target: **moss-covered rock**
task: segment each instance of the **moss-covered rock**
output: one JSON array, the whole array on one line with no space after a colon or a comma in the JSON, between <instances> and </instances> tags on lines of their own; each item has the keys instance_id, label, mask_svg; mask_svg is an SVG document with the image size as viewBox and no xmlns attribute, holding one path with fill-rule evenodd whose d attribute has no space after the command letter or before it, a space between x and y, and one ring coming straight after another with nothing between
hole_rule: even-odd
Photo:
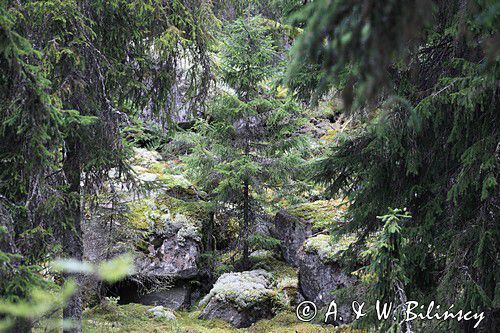
<instances>
[{"instance_id":1,"label":"moss-covered rock","mask_svg":"<svg viewBox=\"0 0 500 333\"><path fill-rule=\"evenodd\" d=\"M200 194L195 187L171 161L163 161L161 156L158 152L149 150L142 148L134 148L134 155L130 162L131 167L139 181L146 187L155 189L155 193L165 193L174 197L190 200L198 200Z\"/></svg>"},{"instance_id":2,"label":"moss-covered rock","mask_svg":"<svg viewBox=\"0 0 500 333\"><path fill-rule=\"evenodd\" d=\"M311 223L314 231L329 230L332 226L343 222L345 217L344 216L347 206L345 203L340 200L317 200L319 201L310 202L297 205L289 209L290 213L303 220Z\"/></svg>"},{"instance_id":3,"label":"moss-covered rock","mask_svg":"<svg viewBox=\"0 0 500 333\"><path fill-rule=\"evenodd\" d=\"M276 294L274 289L276 285L272 275L264 270L255 270L236 273L227 273L222 275L217 281L212 289L200 302L200 306L205 307L200 315L200 319L208 319L219 318L224 320L236 327L247 327L258 320L264 318L269 318L273 313L273 309Z\"/></svg>"},{"instance_id":4,"label":"moss-covered rock","mask_svg":"<svg viewBox=\"0 0 500 333\"><path fill-rule=\"evenodd\" d=\"M210 301L214 299L233 302L239 309L245 309L253 306L257 303L264 301L274 296L273 290L275 283L272 274L263 270L252 270L254 271L236 272L223 274L217 281L211 291L200 301L200 306L207 305Z\"/></svg>"},{"instance_id":5,"label":"moss-covered rock","mask_svg":"<svg viewBox=\"0 0 500 333\"><path fill-rule=\"evenodd\" d=\"M353 235L345 235L339 236L334 239L329 235L321 234L307 239L298 254L299 264L299 290L304 299L314 302L319 307L326 307L331 301L335 299L333 292L346 288L354 288L357 283L357 278L353 275L343 269L338 259L342 252L348 249L351 244L357 240ZM336 325L347 323L353 320L351 310L347 305L350 302L346 302L339 305Z\"/></svg>"},{"instance_id":6,"label":"moss-covered rock","mask_svg":"<svg viewBox=\"0 0 500 333\"><path fill-rule=\"evenodd\" d=\"M187 279L195 277L198 273L197 263L199 255L199 243L201 239L200 225L195 221L189 219L182 215L178 214L173 217L169 214L163 214L158 217L159 221L155 226L154 231L150 232L146 244L147 249L142 253L138 254L136 261L137 270L139 275L157 277L168 277L182 279Z\"/></svg>"},{"instance_id":7,"label":"moss-covered rock","mask_svg":"<svg viewBox=\"0 0 500 333\"><path fill-rule=\"evenodd\" d=\"M175 320L176 318L175 314L169 309L162 306L156 306L146 311L150 317L157 318L164 318L167 320Z\"/></svg>"},{"instance_id":8,"label":"moss-covered rock","mask_svg":"<svg viewBox=\"0 0 500 333\"><path fill-rule=\"evenodd\" d=\"M284 262L278 259L271 253L262 254L253 256L252 260L254 263L254 269L263 269L272 274L273 278L276 282L274 288L276 297L275 308L284 309L291 309L295 305L297 300L298 280L297 269L291 265Z\"/></svg>"},{"instance_id":9,"label":"moss-covered rock","mask_svg":"<svg viewBox=\"0 0 500 333\"><path fill-rule=\"evenodd\" d=\"M313 254L317 254L322 262L332 262L337 260L339 255L344 251L348 249L350 245L354 243L357 239L355 235L348 234L339 236L332 240L332 236L325 234L321 234L309 238L305 241L303 246L306 253Z\"/></svg>"},{"instance_id":10,"label":"moss-covered rock","mask_svg":"<svg viewBox=\"0 0 500 333\"><path fill-rule=\"evenodd\" d=\"M181 214L192 219L198 220L202 220L207 219L210 209L210 203L202 200L192 201L187 201L173 197L169 195L164 194L159 196L156 200L158 204L164 211L168 210L171 214Z\"/></svg>"},{"instance_id":11,"label":"moss-covered rock","mask_svg":"<svg viewBox=\"0 0 500 333\"><path fill-rule=\"evenodd\" d=\"M146 148L135 148L134 146L133 151L134 149L134 154L132 158L131 163L133 165L137 165L147 167L154 163L156 163L162 159L161 155L157 151L145 149Z\"/></svg>"}]
</instances>

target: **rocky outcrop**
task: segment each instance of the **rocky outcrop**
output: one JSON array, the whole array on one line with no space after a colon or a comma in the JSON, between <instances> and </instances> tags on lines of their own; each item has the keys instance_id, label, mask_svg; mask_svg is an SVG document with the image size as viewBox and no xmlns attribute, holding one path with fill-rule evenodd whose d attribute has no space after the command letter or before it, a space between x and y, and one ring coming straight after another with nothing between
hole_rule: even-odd
<instances>
[{"instance_id":1,"label":"rocky outcrop","mask_svg":"<svg viewBox=\"0 0 500 333\"><path fill-rule=\"evenodd\" d=\"M157 229L146 239L147 249L137 254L135 262L135 268L136 274L130 278L141 283L152 284L151 289L137 295L131 300L142 304L167 306L173 309L190 308L192 299L192 289L188 281L194 279L199 275L197 263L200 252L200 235L199 226L194 222L181 215L171 218L168 213L160 218L163 224L161 228L157 225ZM163 288L164 283L173 283L171 287Z\"/></svg>"},{"instance_id":2,"label":"rocky outcrop","mask_svg":"<svg viewBox=\"0 0 500 333\"><path fill-rule=\"evenodd\" d=\"M198 226L181 215L177 215L172 219L167 215L163 217L165 225L162 230L159 230L150 237L148 244L147 253L139 256L136 262L136 269L138 273L145 276L164 277L169 277L173 279L189 279L198 275L197 261L199 254L199 248L200 236Z\"/></svg>"},{"instance_id":3,"label":"rocky outcrop","mask_svg":"<svg viewBox=\"0 0 500 333\"><path fill-rule=\"evenodd\" d=\"M255 270L238 273L228 273L224 274L219 278L210 292L200 301L200 306L204 307L200 315L200 319L211 319L218 318L223 320L238 328L247 327L260 319L269 318L273 315L273 307L275 300L275 283L271 274L263 270Z\"/></svg>"},{"instance_id":4,"label":"rocky outcrop","mask_svg":"<svg viewBox=\"0 0 500 333\"><path fill-rule=\"evenodd\" d=\"M266 214L261 214L257 215L253 224L251 232L253 234L259 234L265 236L272 236L272 231L274 227L274 223L273 222L272 217Z\"/></svg>"},{"instance_id":5,"label":"rocky outcrop","mask_svg":"<svg viewBox=\"0 0 500 333\"><path fill-rule=\"evenodd\" d=\"M104 184L95 202L85 209L84 237L85 259L97 263L124 253L132 253L134 257L135 273L128 278L131 285L99 287L99 282L86 277L84 290L88 290L87 295L96 295L101 290L115 291L111 296L119 296L124 301L130 298L131 302L162 305L174 308L189 308L192 299L189 281L197 278L199 273L197 263L200 251L202 218L208 216L205 209L206 205L193 185L174 167L175 161L164 161L158 152L140 148L134 148L134 155L130 161L132 169L140 186L134 190L130 186L129 182L115 170L110 171L110 180ZM184 287L166 288L165 280L174 285L184 285ZM90 298L86 303L95 303Z\"/></svg>"},{"instance_id":6,"label":"rocky outcrop","mask_svg":"<svg viewBox=\"0 0 500 333\"><path fill-rule=\"evenodd\" d=\"M305 300L312 301L320 308L329 305L331 301L335 299L331 292L344 288L356 285L356 278L350 274L346 273L335 259L342 251L346 250L349 245L355 238L348 236L341 237L334 245L330 235L319 235L308 239L300 249L298 254L299 266L299 291ZM347 323L351 321L351 312L348 305L340 305L338 309L337 324Z\"/></svg>"},{"instance_id":7,"label":"rocky outcrop","mask_svg":"<svg viewBox=\"0 0 500 333\"><path fill-rule=\"evenodd\" d=\"M273 236L281 242L280 248L285 262L295 266L299 265L297 254L299 249L307 238L311 235L311 224L295 216L284 210L280 210L275 216L274 223Z\"/></svg>"},{"instance_id":8,"label":"rocky outcrop","mask_svg":"<svg viewBox=\"0 0 500 333\"><path fill-rule=\"evenodd\" d=\"M137 266L138 271L143 275L164 276L168 276L173 278L186 279L194 277L198 274L198 269L196 263L199 254L198 243L194 240L188 239L181 243L178 241L177 237L171 237L164 240L161 246L155 250L154 245L150 245L150 252L148 256L142 258Z\"/></svg>"},{"instance_id":9,"label":"rocky outcrop","mask_svg":"<svg viewBox=\"0 0 500 333\"><path fill-rule=\"evenodd\" d=\"M305 241L313 234L328 232L335 225L342 223L346 205L340 200L316 200L318 201L307 202L291 207L287 210L280 210L276 215L274 219L274 226L272 230L273 237L281 241L281 250L283 257L286 262L295 266L299 265L297 255L298 251Z\"/></svg>"}]
</instances>

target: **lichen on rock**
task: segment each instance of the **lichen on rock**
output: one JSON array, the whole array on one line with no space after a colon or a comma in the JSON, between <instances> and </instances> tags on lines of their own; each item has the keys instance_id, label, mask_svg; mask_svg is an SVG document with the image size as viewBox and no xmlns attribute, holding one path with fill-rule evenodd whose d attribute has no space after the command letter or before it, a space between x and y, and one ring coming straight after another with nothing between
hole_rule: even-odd
<instances>
[{"instance_id":1,"label":"lichen on rock","mask_svg":"<svg viewBox=\"0 0 500 333\"><path fill-rule=\"evenodd\" d=\"M255 270L236 273L226 273L220 276L212 289L200 302L200 306L204 308L200 315L200 319L210 319L219 318L224 320L236 327L247 327L258 320L272 316L276 293L275 289L276 285L274 278L271 274L263 270Z\"/></svg>"},{"instance_id":2,"label":"lichen on rock","mask_svg":"<svg viewBox=\"0 0 500 333\"><path fill-rule=\"evenodd\" d=\"M176 318L175 314L169 309L162 306L157 306L147 310L147 313L151 316L155 318L163 318L167 320L175 320Z\"/></svg>"},{"instance_id":3,"label":"lichen on rock","mask_svg":"<svg viewBox=\"0 0 500 333\"><path fill-rule=\"evenodd\" d=\"M350 245L354 243L357 239L355 235L350 234L340 235L333 240L331 235L321 234L313 237L308 238L304 243L304 248L305 252L310 254L314 253L318 255L323 262L330 262L335 261L342 252L348 249Z\"/></svg>"},{"instance_id":4,"label":"lichen on rock","mask_svg":"<svg viewBox=\"0 0 500 333\"><path fill-rule=\"evenodd\" d=\"M248 308L259 302L272 298L274 295L273 289L276 285L272 275L264 270L254 270L251 271L228 273L223 274L217 281L212 289L200 302L200 306L208 304L214 298L221 300L233 302L239 309L243 309Z\"/></svg>"}]
</instances>

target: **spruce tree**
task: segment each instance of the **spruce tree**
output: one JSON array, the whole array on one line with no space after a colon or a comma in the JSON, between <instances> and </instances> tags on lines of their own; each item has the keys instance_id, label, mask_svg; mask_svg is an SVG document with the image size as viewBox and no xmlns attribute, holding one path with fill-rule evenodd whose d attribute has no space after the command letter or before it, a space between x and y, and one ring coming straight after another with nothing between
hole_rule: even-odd
<instances>
[{"instance_id":1,"label":"spruce tree","mask_svg":"<svg viewBox=\"0 0 500 333\"><path fill-rule=\"evenodd\" d=\"M2 127L0 149L0 162L8 166L1 171L0 188L13 201L16 212L22 211L11 236L16 242L18 235L29 230L44 231L34 239L46 242L44 237L51 238L52 244L61 244L64 255L80 260L83 253L81 234L82 194L89 192L96 192L107 178L110 168L116 168L129 176L127 162L128 150L121 134L121 127L146 108L163 118L172 110L173 92L172 88L177 79L178 59L184 57L194 61L185 80L192 83L185 96L187 100L194 100L193 108L203 100L210 82L210 65L205 51L210 40L209 25L202 25L197 22L210 22L211 6L205 2L175 0L171 2L86 1L56 0L52 1L1 2L1 83ZM70 320L77 326L64 331L80 333L82 308L80 290L76 291L64 310L64 318ZM27 297L29 291L25 290L18 298ZM25 247L26 254L36 252ZM52 255L59 255L54 245Z\"/></svg>"},{"instance_id":2,"label":"spruce tree","mask_svg":"<svg viewBox=\"0 0 500 333\"><path fill-rule=\"evenodd\" d=\"M499 226L500 216L498 176L500 169L499 149L500 135L499 91L498 6L494 1L413 1L391 2L369 1L314 1L296 15L297 22L304 25L304 31L295 49L293 63L289 70L290 83L297 92L313 91L323 97L332 89L342 90L346 104L358 123L347 135L339 136L329 153L317 163L317 180L326 185L331 195L346 195L350 201L348 230L358 230L362 236L383 228L376 217L384 213L388 207L407 207L412 216L411 222L401 226L401 233L409 242L400 250L407 259L400 265L401 273L408 278L404 287L409 299L415 299L475 311L485 311L484 331L492 331L498 326L499 288ZM427 331L473 331L470 323L447 323L440 326L426 321L415 328ZM317 87L309 85L310 81L301 79L303 74L302 65L313 70L322 83Z\"/></svg>"},{"instance_id":3,"label":"spruce tree","mask_svg":"<svg viewBox=\"0 0 500 333\"><path fill-rule=\"evenodd\" d=\"M65 197L57 189L64 184L59 178L62 155L61 148L71 125L86 126L92 122L94 118L81 116L77 112L61 109L61 100L57 94L50 94L50 82L41 64L41 57L31 42L15 29L23 30L16 22L18 12L12 8L2 7L0 9L0 108L0 167L0 216L2 232L1 251L0 291L3 299L16 303L30 300L30 294L36 287L46 287L50 284L39 274L41 261L45 261L48 255L57 253L57 246L48 247L53 239L50 230L55 225L50 221L63 218L57 204ZM11 318L7 315L7 320L13 320L14 324L9 329L13 332L27 332L31 330L31 322L23 318ZM21 235L31 235L27 239Z\"/></svg>"},{"instance_id":4,"label":"spruce tree","mask_svg":"<svg viewBox=\"0 0 500 333\"><path fill-rule=\"evenodd\" d=\"M258 194L267 189L282 185L293 175L293 170L301 163L299 147L304 143L304 139L294 133L300 124L301 115L299 106L289 98L278 99L268 86L273 70L272 64L274 55L272 40L257 18L248 18L235 20L226 28L220 53L220 74L223 84L227 85L226 89L217 94L210 107L211 112L207 121L200 121L197 125L199 139L194 149L193 155L187 158L188 165L193 168L196 177L212 195L212 199L219 208L236 209L240 223L239 234L239 242L242 253L242 268L249 268L249 234L256 217L257 210L262 204L258 199Z\"/></svg>"}]
</instances>

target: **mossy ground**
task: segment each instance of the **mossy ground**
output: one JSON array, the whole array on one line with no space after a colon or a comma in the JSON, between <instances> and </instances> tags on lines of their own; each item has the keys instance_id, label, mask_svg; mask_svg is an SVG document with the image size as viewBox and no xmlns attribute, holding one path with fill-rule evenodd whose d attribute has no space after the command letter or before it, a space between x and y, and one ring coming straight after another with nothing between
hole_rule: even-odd
<instances>
[{"instance_id":1,"label":"mossy ground","mask_svg":"<svg viewBox=\"0 0 500 333\"><path fill-rule=\"evenodd\" d=\"M241 329L234 328L225 322L220 320L204 320L198 319L199 311L187 312L180 311L175 312L176 320L170 321L160 318L152 318L147 315L147 310L152 307L138 304L128 304L126 305L114 305L106 307L99 307L86 311L84 315L83 326L83 332L90 333L129 332L152 333L174 332L183 333L222 333L237 332L260 333L285 333L292 332L307 333L336 332L340 333L355 332L360 332L347 327L336 328L331 326L323 326L315 324L300 322L292 311L282 312L272 319L259 321L249 328Z\"/></svg>"}]
</instances>

